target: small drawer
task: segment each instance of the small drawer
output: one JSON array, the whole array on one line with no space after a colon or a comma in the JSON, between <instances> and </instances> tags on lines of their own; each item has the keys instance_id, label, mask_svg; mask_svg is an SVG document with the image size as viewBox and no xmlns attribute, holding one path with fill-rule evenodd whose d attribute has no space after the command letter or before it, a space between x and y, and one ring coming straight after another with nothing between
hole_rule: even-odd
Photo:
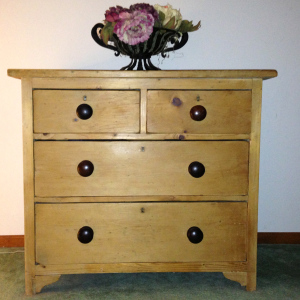
<instances>
[{"instance_id":1,"label":"small drawer","mask_svg":"<svg viewBox=\"0 0 300 300\"><path fill-rule=\"evenodd\" d=\"M101 141L52 141L38 141L34 143L35 166L35 195L40 197L71 196L123 196L164 195L248 195L248 142L244 141L118 141L111 142Z\"/></svg>"},{"instance_id":2,"label":"small drawer","mask_svg":"<svg viewBox=\"0 0 300 300\"><path fill-rule=\"evenodd\" d=\"M251 91L235 91L231 90L215 91L200 90L196 91L166 90L153 90L148 92L147 115L147 132L152 133L175 133L206 134L246 134L251 132Z\"/></svg>"},{"instance_id":3,"label":"small drawer","mask_svg":"<svg viewBox=\"0 0 300 300\"><path fill-rule=\"evenodd\" d=\"M41 265L70 264L118 263L127 262L205 262L246 261L246 239L247 203L202 203L139 203L49 204L36 204L36 262Z\"/></svg>"},{"instance_id":4,"label":"small drawer","mask_svg":"<svg viewBox=\"0 0 300 300\"><path fill-rule=\"evenodd\" d=\"M109 91L73 90L33 90L34 112L34 133L113 133L117 132L126 133L135 133L139 132L139 91Z\"/></svg>"}]
</instances>

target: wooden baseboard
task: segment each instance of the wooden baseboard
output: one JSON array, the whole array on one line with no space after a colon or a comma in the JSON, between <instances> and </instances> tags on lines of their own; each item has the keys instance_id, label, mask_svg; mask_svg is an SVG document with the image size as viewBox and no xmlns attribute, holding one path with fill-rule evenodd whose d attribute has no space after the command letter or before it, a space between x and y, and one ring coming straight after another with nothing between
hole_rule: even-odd
<instances>
[{"instance_id":1,"label":"wooden baseboard","mask_svg":"<svg viewBox=\"0 0 300 300\"><path fill-rule=\"evenodd\" d=\"M258 244L300 244L300 232L261 232L259 233L258 234Z\"/></svg>"},{"instance_id":2,"label":"wooden baseboard","mask_svg":"<svg viewBox=\"0 0 300 300\"><path fill-rule=\"evenodd\" d=\"M300 232L259 232L258 235L258 244L300 244ZM0 236L0 247L24 247L24 235L11 235L9 236Z\"/></svg>"},{"instance_id":3,"label":"wooden baseboard","mask_svg":"<svg viewBox=\"0 0 300 300\"><path fill-rule=\"evenodd\" d=\"M0 236L0 247L24 247L24 235L8 235L6 236Z\"/></svg>"}]
</instances>

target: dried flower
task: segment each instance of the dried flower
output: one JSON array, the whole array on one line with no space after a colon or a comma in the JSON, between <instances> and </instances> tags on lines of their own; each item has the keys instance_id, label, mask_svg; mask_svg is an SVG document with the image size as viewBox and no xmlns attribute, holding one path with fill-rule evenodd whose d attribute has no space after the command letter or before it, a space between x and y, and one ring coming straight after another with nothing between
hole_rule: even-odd
<instances>
[{"instance_id":1,"label":"dried flower","mask_svg":"<svg viewBox=\"0 0 300 300\"><path fill-rule=\"evenodd\" d=\"M153 7L158 11L160 20L162 21L162 26L166 28L173 29L175 30L179 28L181 24L182 20L182 16L179 10L175 9L173 9L172 5L169 4L164 6L161 6L157 4Z\"/></svg>"},{"instance_id":2,"label":"dried flower","mask_svg":"<svg viewBox=\"0 0 300 300\"><path fill-rule=\"evenodd\" d=\"M113 41L113 34L115 33L121 41L130 45L135 45L147 41L153 31L153 26L164 29L171 29L183 33L198 30L200 26L200 22L194 26L192 21L182 20L182 16L179 10L173 8L170 4L163 6L157 4L153 6L146 3L136 3L138 4L131 5L129 9L121 6L111 7L105 13L105 25L101 31L100 36L104 43L108 45L108 41Z\"/></svg>"},{"instance_id":3,"label":"dried flower","mask_svg":"<svg viewBox=\"0 0 300 300\"><path fill-rule=\"evenodd\" d=\"M115 7L110 7L108 11L107 9L105 15L105 20L108 22L117 22L115 21L119 20L119 14L122 12L130 11L128 9L124 8L121 6L117 6Z\"/></svg>"},{"instance_id":4,"label":"dried flower","mask_svg":"<svg viewBox=\"0 0 300 300\"><path fill-rule=\"evenodd\" d=\"M120 40L130 45L135 45L142 42L148 40L150 36L153 31L154 22L154 18L152 14L146 11L142 10L138 10L131 13L123 12L119 14L119 19L114 28L114 31Z\"/></svg>"},{"instance_id":5,"label":"dried flower","mask_svg":"<svg viewBox=\"0 0 300 300\"><path fill-rule=\"evenodd\" d=\"M141 10L146 11L151 14L154 18L155 22L156 21L159 19L159 15L155 8L151 5L144 3L136 3L138 4L131 5L129 9L133 12L134 11Z\"/></svg>"}]
</instances>

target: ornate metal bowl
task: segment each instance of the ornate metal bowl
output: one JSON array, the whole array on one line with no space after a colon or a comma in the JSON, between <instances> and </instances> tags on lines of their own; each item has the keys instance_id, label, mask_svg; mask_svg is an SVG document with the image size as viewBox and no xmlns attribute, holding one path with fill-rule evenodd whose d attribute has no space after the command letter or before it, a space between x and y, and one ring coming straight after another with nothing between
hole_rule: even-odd
<instances>
[{"instance_id":1,"label":"ornate metal bowl","mask_svg":"<svg viewBox=\"0 0 300 300\"><path fill-rule=\"evenodd\" d=\"M148 40L142 43L132 46L123 42L114 34L111 42L107 45L103 42L100 36L101 31L104 25L98 22L92 29L91 34L96 43L105 48L115 51L115 56L119 56L121 54L131 57L131 62L120 70L133 70L136 66L138 70L161 70L152 64L151 59L152 56L160 54L164 57L166 57L166 53L168 52L177 50L181 48L187 43L188 39L188 33L181 33L174 30L157 28L153 27L153 32Z\"/></svg>"}]
</instances>

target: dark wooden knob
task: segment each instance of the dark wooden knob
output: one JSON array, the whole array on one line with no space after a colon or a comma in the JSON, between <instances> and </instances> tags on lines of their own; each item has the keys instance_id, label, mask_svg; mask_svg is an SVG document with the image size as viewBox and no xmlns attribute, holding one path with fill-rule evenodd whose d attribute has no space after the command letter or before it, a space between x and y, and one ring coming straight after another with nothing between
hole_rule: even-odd
<instances>
[{"instance_id":1,"label":"dark wooden knob","mask_svg":"<svg viewBox=\"0 0 300 300\"><path fill-rule=\"evenodd\" d=\"M200 228L194 226L190 228L189 228L187 232L187 236L190 242L195 244L200 243L203 239L203 233Z\"/></svg>"},{"instance_id":2,"label":"dark wooden knob","mask_svg":"<svg viewBox=\"0 0 300 300\"><path fill-rule=\"evenodd\" d=\"M77 115L80 119L85 120L89 119L92 115L93 114L93 110L91 106L87 104L82 104L78 106L76 112Z\"/></svg>"},{"instance_id":3,"label":"dark wooden knob","mask_svg":"<svg viewBox=\"0 0 300 300\"><path fill-rule=\"evenodd\" d=\"M193 120L197 121L201 121L206 118L207 113L206 109L202 106L201 105L197 105L193 107L192 107L190 111L190 115Z\"/></svg>"},{"instance_id":4,"label":"dark wooden knob","mask_svg":"<svg viewBox=\"0 0 300 300\"><path fill-rule=\"evenodd\" d=\"M90 243L93 239L94 234L93 229L87 226L83 226L78 232L77 237L80 242L84 244Z\"/></svg>"},{"instance_id":5,"label":"dark wooden knob","mask_svg":"<svg viewBox=\"0 0 300 300\"><path fill-rule=\"evenodd\" d=\"M86 177L90 176L93 172L94 171L94 167L93 163L87 160L84 160L78 164L77 169L78 172L81 176Z\"/></svg>"},{"instance_id":6,"label":"dark wooden knob","mask_svg":"<svg viewBox=\"0 0 300 300\"><path fill-rule=\"evenodd\" d=\"M195 161L191 163L188 168L188 173L189 171L190 175L196 178L202 177L203 176L205 172L205 168L203 164L199 162Z\"/></svg>"}]
</instances>

